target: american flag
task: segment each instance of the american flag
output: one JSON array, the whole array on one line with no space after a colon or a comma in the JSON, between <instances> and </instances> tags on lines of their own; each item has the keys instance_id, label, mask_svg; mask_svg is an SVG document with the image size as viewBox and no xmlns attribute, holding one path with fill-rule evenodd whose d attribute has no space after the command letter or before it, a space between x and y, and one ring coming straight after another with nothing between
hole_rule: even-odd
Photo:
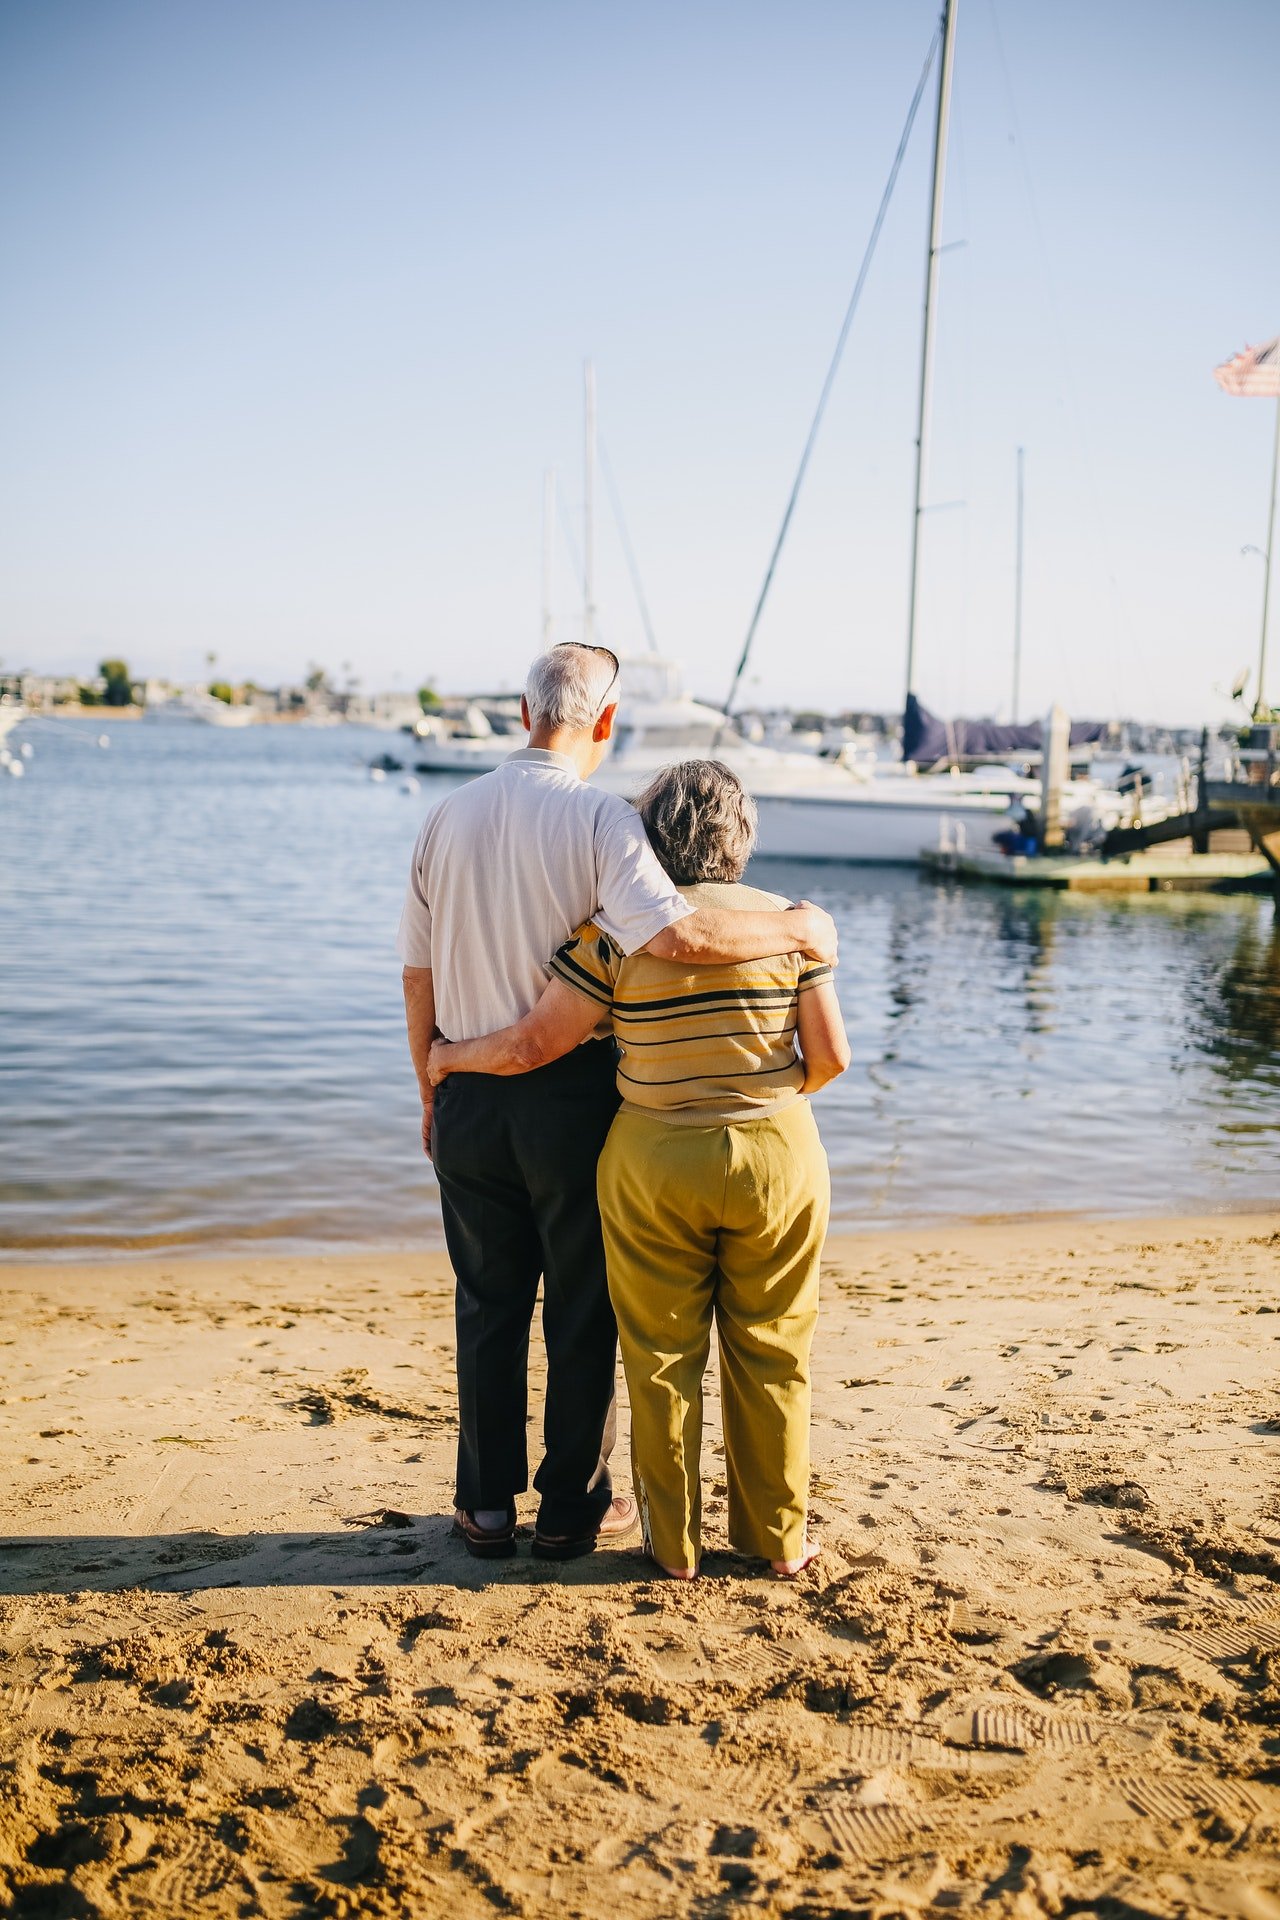
<instances>
[{"instance_id":1,"label":"american flag","mask_svg":"<svg viewBox=\"0 0 1280 1920\"><path fill-rule=\"evenodd\" d=\"M1215 378L1224 391L1234 396L1280 397L1280 335L1260 347L1248 347L1215 369Z\"/></svg>"}]
</instances>

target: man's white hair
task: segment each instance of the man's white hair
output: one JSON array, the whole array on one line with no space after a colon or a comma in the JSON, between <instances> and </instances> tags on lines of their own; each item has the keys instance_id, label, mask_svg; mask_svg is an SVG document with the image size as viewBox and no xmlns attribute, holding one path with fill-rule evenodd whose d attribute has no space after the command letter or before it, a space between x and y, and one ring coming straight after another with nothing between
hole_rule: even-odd
<instances>
[{"instance_id":1,"label":"man's white hair","mask_svg":"<svg viewBox=\"0 0 1280 1920\"><path fill-rule=\"evenodd\" d=\"M599 716L615 670L608 655L568 641L555 646L535 659L529 671L525 693L532 724L579 731L592 727Z\"/></svg>"}]
</instances>

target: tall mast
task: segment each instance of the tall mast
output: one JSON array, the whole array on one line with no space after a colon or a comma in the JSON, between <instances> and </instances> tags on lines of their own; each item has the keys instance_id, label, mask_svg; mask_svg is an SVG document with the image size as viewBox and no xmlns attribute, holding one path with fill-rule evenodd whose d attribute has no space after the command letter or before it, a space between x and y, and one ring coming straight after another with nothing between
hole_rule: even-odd
<instances>
[{"instance_id":1,"label":"tall mast","mask_svg":"<svg viewBox=\"0 0 1280 1920\"><path fill-rule=\"evenodd\" d=\"M942 37L930 215L915 468L915 500L912 532L906 675L906 695L913 693L917 631L921 522L924 509L923 494L926 479L932 391L936 299L941 241L948 127L958 0L944 0L941 29Z\"/></svg>"},{"instance_id":2,"label":"tall mast","mask_svg":"<svg viewBox=\"0 0 1280 1920\"><path fill-rule=\"evenodd\" d=\"M1265 687L1267 636L1273 563L1275 558L1277 493L1280 482L1280 397L1276 401L1277 412L1267 536L1259 659L1255 704L1253 717L1256 722L1265 722L1272 716L1265 695Z\"/></svg>"},{"instance_id":3,"label":"tall mast","mask_svg":"<svg viewBox=\"0 0 1280 1920\"><path fill-rule=\"evenodd\" d=\"M556 481L554 468L545 469L543 485L542 568L542 642L545 650L551 645L554 624L553 607L553 582L554 530L556 503Z\"/></svg>"},{"instance_id":4,"label":"tall mast","mask_svg":"<svg viewBox=\"0 0 1280 1920\"><path fill-rule=\"evenodd\" d=\"M585 406L584 477L584 644L593 646L596 612L594 593L594 507L596 452L596 386L594 363L588 359L584 366Z\"/></svg>"},{"instance_id":5,"label":"tall mast","mask_svg":"<svg viewBox=\"0 0 1280 1920\"><path fill-rule=\"evenodd\" d=\"M1017 449L1015 604L1014 617L1013 680L1011 718L1014 725L1019 724L1021 651L1022 645L1024 509L1024 448Z\"/></svg>"}]
</instances>

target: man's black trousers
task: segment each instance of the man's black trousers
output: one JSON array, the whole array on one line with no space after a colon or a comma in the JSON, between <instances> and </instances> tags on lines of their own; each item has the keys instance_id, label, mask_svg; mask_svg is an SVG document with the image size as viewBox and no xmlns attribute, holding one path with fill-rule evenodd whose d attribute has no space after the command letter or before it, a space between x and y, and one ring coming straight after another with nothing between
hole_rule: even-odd
<instances>
[{"instance_id":1,"label":"man's black trousers","mask_svg":"<svg viewBox=\"0 0 1280 1920\"><path fill-rule=\"evenodd\" d=\"M452 1074L436 1091L433 1153L449 1254L455 1272L459 1430L456 1505L469 1510L502 1508L528 1487L527 1374L530 1329L541 1274L547 1373L543 1460L533 1482L541 1497L539 1525L547 1534L573 1534L593 1529L613 1499L607 1456L613 1441L616 1326L608 1295L596 1191L596 1164L618 1104L615 1043L591 1040L547 1066L519 1076Z\"/></svg>"}]
</instances>

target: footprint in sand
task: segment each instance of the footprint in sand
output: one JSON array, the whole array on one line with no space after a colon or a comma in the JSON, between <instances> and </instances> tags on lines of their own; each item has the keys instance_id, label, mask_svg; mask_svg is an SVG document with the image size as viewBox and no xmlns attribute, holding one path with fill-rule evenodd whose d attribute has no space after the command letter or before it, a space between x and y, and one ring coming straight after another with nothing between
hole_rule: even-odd
<instances>
[{"instance_id":1,"label":"footprint in sand","mask_svg":"<svg viewBox=\"0 0 1280 1920\"><path fill-rule=\"evenodd\" d=\"M940 1725L943 1739L963 1748L968 1746L1017 1752L1058 1751L1094 1747L1113 1739L1143 1747L1150 1743L1151 1736L1131 1727L1116 1727L1097 1718L1074 1715L1053 1716L1018 1707L985 1706L965 1711Z\"/></svg>"},{"instance_id":2,"label":"footprint in sand","mask_svg":"<svg viewBox=\"0 0 1280 1920\"><path fill-rule=\"evenodd\" d=\"M162 1851L170 1841L176 1842L174 1852L163 1851L153 1876L149 1874L144 1882L153 1912L176 1915L194 1914L213 1896L234 1885L243 1894L252 1898L254 1886L233 1853L197 1827L189 1826L175 1834L165 1829L158 1838Z\"/></svg>"},{"instance_id":3,"label":"footprint in sand","mask_svg":"<svg viewBox=\"0 0 1280 1920\"><path fill-rule=\"evenodd\" d=\"M1238 1783L1217 1781L1198 1773L1193 1777L1118 1769L1112 1775L1115 1784L1133 1809L1142 1815L1182 1827L1193 1824L1197 1816L1206 1811L1224 1818L1234 1829L1246 1826L1264 1811L1260 1800L1246 1787Z\"/></svg>"},{"instance_id":4,"label":"footprint in sand","mask_svg":"<svg viewBox=\"0 0 1280 1920\"><path fill-rule=\"evenodd\" d=\"M729 1803L734 1807L755 1815L773 1811L799 1777L799 1768L795 1763L776 1759L765 1759L736 1764L723 1776Z\"/></svg>"},{"instance_id":5,"label":"footprint in sand","mask_svg":"<svg viewBox=\"0 0 1280 1920\"><path fill-rule=\"evenodd\" d=\"M1186 1632L1184 1637L1188 1645L1211 1660L1235 1660L1245 1657L1255 1648L1266 1652L1280 1648L1280 1626L1259 1618L1247 1623L1226 1618L1205 1623Z\"/></svg>"},{"instance_id":6,"label":"footprint in sand","mask_svg":"<svg viewBox=\"0 0 1280 1920\"><path fill-rule=\"evenodd\" d=\"M824 1810L823 1821L838 1851L858 1866L870 1866L895 1854L908 1842L927 1829L927 1822L916 1810L890 1805L865 1807L843 1806Z\"/></svg>"}]
</instances>

